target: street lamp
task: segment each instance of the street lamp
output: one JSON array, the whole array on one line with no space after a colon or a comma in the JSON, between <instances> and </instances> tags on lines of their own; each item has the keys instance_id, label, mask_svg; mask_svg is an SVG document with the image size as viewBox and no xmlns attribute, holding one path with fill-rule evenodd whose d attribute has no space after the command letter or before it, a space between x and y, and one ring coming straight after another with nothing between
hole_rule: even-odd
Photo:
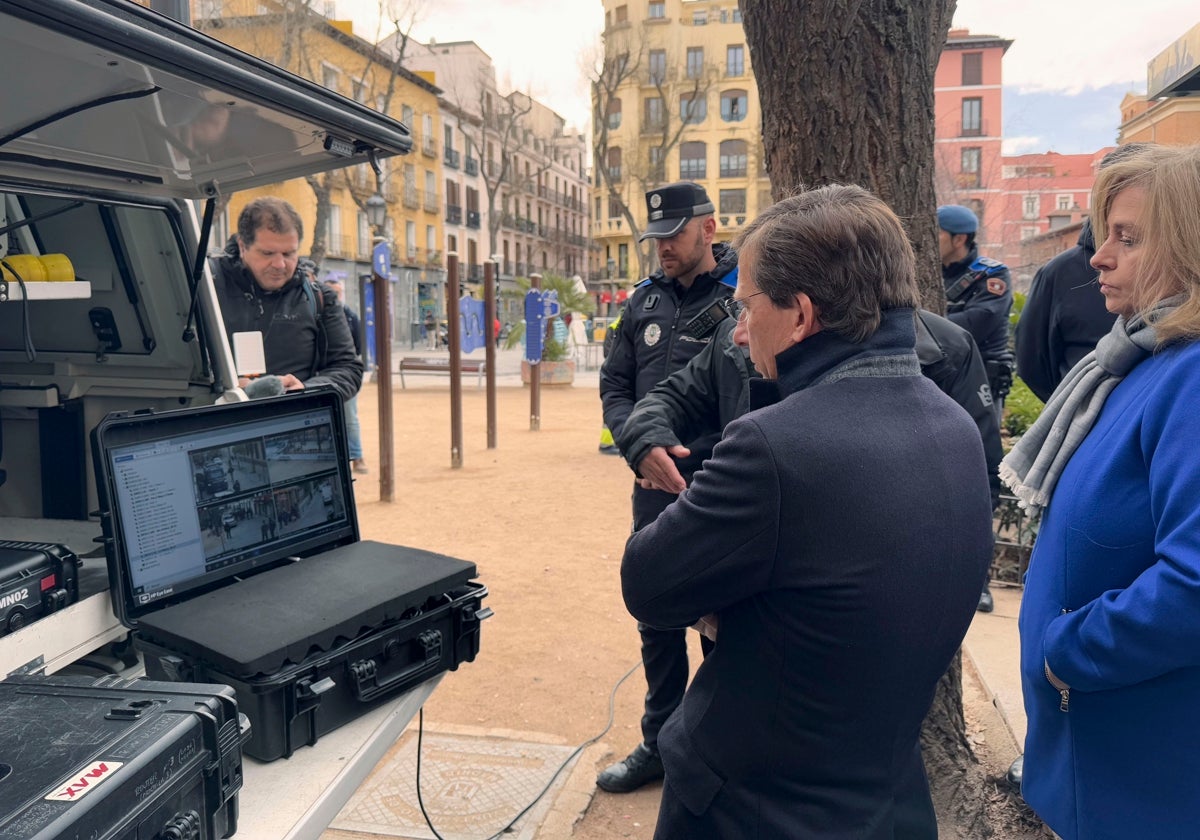
<instances>
[{"instance_id":1,"label":"street lamp","mask_svg":"<svg viewBox=\"0 0 1200 840\"><path fill-rule=\"evenodd\" d=\"M387 218L387 205L386 201L379 193L375 193L367 199L365 208L368 221L371 226L378 234L382 234Z\"/></svg>"}]
</instances>

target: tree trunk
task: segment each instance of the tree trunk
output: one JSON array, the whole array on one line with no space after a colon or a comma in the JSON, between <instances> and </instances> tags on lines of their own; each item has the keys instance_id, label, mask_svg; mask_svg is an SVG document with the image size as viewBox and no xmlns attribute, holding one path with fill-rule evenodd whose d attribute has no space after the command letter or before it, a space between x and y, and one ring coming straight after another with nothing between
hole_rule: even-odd
<instances>
[{"instance_id":1,"label":"tree trunk","mask_svg":"<svg viewBox=\"0 0 1200 840\"><path fill-rule=\"evenodd\" d=\"M766 163L776 201L802 188L849 182L870 189L888 203L905 224L916 254L924 307L941 314L945 307L935 223L934 160L934 74L957 2L949 0L742 0L745 30L760 96Z\"/></svg>"},{"instance_id":2,"label":"tree trunk","mask_svg":"<svg viewBox=\"0 0 1200 840\"><path fill-rule=\"evenodd\" d=\"M950 0L741 0L746 35L760 95L766 167L776 201L802 188L849 182L868 188L887 202L903 221L915 251L924 307L940 314L945 308L935 221L934 74L957 2ZM957 655L940 683L922 730L922 745L942 836L970 838L1048 836L1018 798L986 776L967 739L963 714L961 655Z\"/></svg>"}]
</instances>

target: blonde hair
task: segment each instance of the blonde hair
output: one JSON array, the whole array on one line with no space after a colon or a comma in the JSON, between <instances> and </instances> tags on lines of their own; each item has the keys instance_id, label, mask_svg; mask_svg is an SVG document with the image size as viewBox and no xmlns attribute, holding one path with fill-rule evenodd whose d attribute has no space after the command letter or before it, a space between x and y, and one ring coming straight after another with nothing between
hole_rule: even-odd
<instances>
[{"instance_id":1,"label":"blonde hair","mask_svg":"<svg viewBox=\"0 0 1200 840\"><path fill-rule=\"evenodd\" d=\"M1143 249L1133 295L1136 306L1144 313L1160 301L1177 294L1184 296L1181 305L1154 325L1159 347L1178 340L1200 338L1200 145L1177 147L1151 145L1104 168L1098 173L1092 192L1093 221L1098 243L1107 238L1107 217L1116 195L1128 188L1145 189L1146 197L1138 227Z\"/></svg>"}]
</instances>

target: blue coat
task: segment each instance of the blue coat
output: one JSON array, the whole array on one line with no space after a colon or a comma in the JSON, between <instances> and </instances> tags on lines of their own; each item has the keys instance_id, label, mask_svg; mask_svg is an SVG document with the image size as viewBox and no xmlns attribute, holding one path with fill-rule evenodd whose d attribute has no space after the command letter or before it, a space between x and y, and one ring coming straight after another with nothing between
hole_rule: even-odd
<instances>
[{"instance_id":1,"label":"blue coat","mask_svg":"<svg viewBox=\"0 0 1200 840\"><path fill-rule=\"evenodd\" d=\"M658 739L667 775L656 838L892 838L900 800L928 794L918 747L918 733L937 684L974 614L992 545L990 500L980 433L965 412L920 373L915 354L912 310L895 310L871 340L858 346L825 331L778 355L782 401L733 421L690 487L656 520L631 536L622 565L623 596L633 616L656 627L685 626L712 612L720 619L717 642ZM870 364L881 359L902 359L903 371L871 372Z\"/></svg>"},{"instance_id":2,"label":"blue coat","mask_svg":"<svg viewBox=\"0 0 1200 840\"><path fill-rule=\"evenodd\" d=\"M1028 723L1022 796L1064 840L1184 838L1200 834L1200 790L1197 786L1200 740L1200 465L1200 341L1172 347L1141 362L1111 393L1096 423L1068 463L1046 509L1031 562L1020 617L1022 677ZM1065 702L1043 672L1046 664L1070 688Z\"/></svg>"}]
</instances>

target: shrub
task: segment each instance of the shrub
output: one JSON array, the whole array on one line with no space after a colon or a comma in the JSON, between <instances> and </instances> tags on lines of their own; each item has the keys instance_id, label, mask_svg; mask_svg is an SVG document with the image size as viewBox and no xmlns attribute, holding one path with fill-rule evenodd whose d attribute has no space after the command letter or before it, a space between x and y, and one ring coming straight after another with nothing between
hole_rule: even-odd
<instances>
[{"instance_id":1,"label":"shrub","mask_svg":"<svg viewBox=\"0 0 1200 840\"><path fill-rule=\"evenodd\" d=\"M1003 430L1013 438L1019 438L1037 419L1043 408L1043 403L1035 396L1018 376L1014 376L1012 388L1005 401L1004 409Z\"/></svg>"}]
</instances>

